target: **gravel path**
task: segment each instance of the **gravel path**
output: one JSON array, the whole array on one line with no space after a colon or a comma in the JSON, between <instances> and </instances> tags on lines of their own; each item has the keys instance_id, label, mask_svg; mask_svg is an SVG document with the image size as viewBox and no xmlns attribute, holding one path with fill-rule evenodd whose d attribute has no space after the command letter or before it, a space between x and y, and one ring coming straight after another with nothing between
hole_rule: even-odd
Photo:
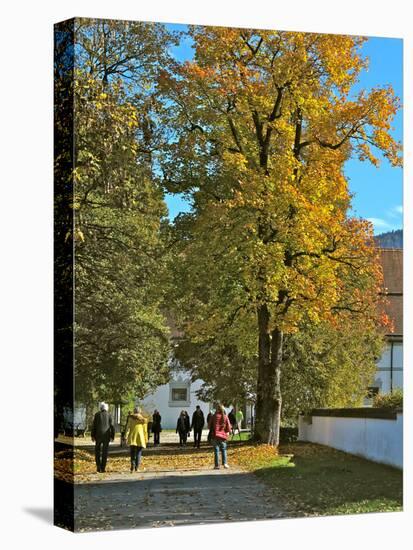
<instances>
[{"instance_id":1,"label":"gravel path","mask_svg":"<svg viewBox=\"0 0 413 550\"><path fill-rule=\"evenodd\" d=\"M75 531L84 531L135 528L142 528L191 524L201 524L231 521L261 520L284 517L279 505L270 491L257 477L250 473L235 469L221 470L177 471L108 475L96 482L75 485Z\"/></svg>"}]
</instances>

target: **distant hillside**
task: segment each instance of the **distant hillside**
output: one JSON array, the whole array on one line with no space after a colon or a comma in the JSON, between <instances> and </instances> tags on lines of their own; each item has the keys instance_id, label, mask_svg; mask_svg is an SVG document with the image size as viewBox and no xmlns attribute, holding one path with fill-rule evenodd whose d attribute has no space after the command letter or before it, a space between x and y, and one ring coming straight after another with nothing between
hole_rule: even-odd
<instances>
[{"instance_id":1,"label":"distant hillside","mask_svg":"<svg viewBox=\"0 0 413 550\"><path fill-rule=\"evenodd\" d=\"M403 248L403 229L388 232L375 236L376 243L383 248Z\"/></svg>"}]
</instances>

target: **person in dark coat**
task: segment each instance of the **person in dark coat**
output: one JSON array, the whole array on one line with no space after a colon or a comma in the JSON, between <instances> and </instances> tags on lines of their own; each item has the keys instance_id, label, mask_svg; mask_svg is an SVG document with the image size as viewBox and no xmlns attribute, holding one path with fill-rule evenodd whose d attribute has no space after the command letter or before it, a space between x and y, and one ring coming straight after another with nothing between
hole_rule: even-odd
<instances>
[{"instance_id":1,"label":"person in dark coat","mask_svg":"<svg viewBox=\"0 0 413 550\"><path fill-rule=\"evenodd\" d=\"M192 416L191 428L194 432L194 447L200 448L200 444L201 440L202 432L205 422L204 414L199 405L197 405L195 410Z\"/></svg>"},{"instance_id":2,"label":"person in dark coat","mask_svg":"<svg viewBox=\"0 0 413 550\"><path fill-rule=\"evenodd\" d=\"M207 425L209 428L210 421L213 415L212 411L209 411L208 415L207 416ZM210 442L211 442L212 438L212 431L210 428L209 431L207 438L207 441Z\"/></svg>"},{"instance_id":3,"label":"person in dark coat","mask_svg":"<svg viewBox=\"0 0 413 550\"><path fill-rule=\"evenodd\" d=\"M235 433L236 418L234 409L232 407L232 409L228 415L228 418L230 422L231 426L231 431L233 437Z\"/></svg>"},{"instance_id":4,"label":"person in dark coat","mask_svg":"<svg viewBox=\"0 0 413 550\"><path fill-rule=\"evenodd\" d=\"M161 416L158 410L155 409L153 414L152 417L152 432L154 435L154 444L155 446L160 444L160 432L162 431L161 422Z\"/></svg>"},{"instance_id":5,"label":"person in dark coat","mask_svg":"<svg viewBox=\"0 0 413 550\"><path fill-rule=\"evenodd\" d=\"M150 439L152 431L152 427L153 423L152 420L150 420L147 422L148 434L148 439Z\"/></svg>"},{"instance_id":6,"label":"person in dark coat","mask_svg":"<svg viewBox=\"0 0 413 550\"><path fill-rule=\"evenodd\" d=\"M111 416L108 411L108 405L103 402L100 405L100 411L95 414L91 431L91 437L95 444L95 459L97 468L97 472L104 473L106 467L108 452L109 442L114 440L114 434L115 436L114 428Z\"/></svg>"},{"instance_id":7,"label":"person in dark coat","mask_svg":"<svg viewBox=\"0 0 413 550\"><path fill-rule=\"evenodd\" d=\"M177 421L176 433L179 433L180 446L186 445L188 435L190 434L190 424L189 417L188 413L184 410L182 410L180 415Z\"/></svg>"}]
</instances>

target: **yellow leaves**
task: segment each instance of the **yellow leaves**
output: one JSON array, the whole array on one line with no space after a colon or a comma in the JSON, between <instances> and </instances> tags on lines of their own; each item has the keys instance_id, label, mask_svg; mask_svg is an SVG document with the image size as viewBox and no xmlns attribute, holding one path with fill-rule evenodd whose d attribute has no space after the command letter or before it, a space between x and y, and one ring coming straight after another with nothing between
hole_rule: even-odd
<instances>
[{"instance_id":1,"label":"yellow leaves","mask_svg":"<svg viewBox=\"0 0 413 550\"><path fill-rule=\"evenodd\" d=\"M251 223L248 223L244 226L247 231L253 234L256 234L257 232L257 228L255 224Z\"/></svg>"},{"instance_id":2,"label":"yellow leaves","mask_svg":"<svg viewBox=\"0 0 413 550\"><path fill-rule=\"evenodd\" d=\"M161 453L153 453L146 455L147 451L143 451L142 463L146 472L167 471L183 471L211 469L213 462L213 448L209 446L202 446L200 450L190 448L182 450L178 448L170 448L167 454ZM95 475L96 469L93 453L75 448L72 455L71 450L55 453L54 464L55 476L72 483L88 481ZM228 447L228 461L232 466L248 470L252 470L272 464L278 457L278 452L276 448L270 445L242 444L243 445L233 444L229 440ZM108 474L120 473L130 473L130 459L126 448L123 456L109 456L106 470Z\"/></svg>"},{"instance_id":3,"label":"yellow leaves","mask_svg":"<svg viewBox=\"0 0 413 550\"><path fill-rule=\"evenodd\" d=\"M236 170L236 173L242 174L246 173L248 165L248 160L245 155L241 153L237 153L226 151L224 151L222 155L223 161L230 166L231 166L232 170Z\"/></svg>"},{"instance_id":4,"label":"yellow leaves","mask_svg":"<svg viewBox=\"0 0 413 550\"><path fill-rule=\"evenodd\" d=\"M373 163L378 163L367 142L372 141L395 165L398 161L398 146L389 133L390 123L399 105L390 89L361 94L355 99L347 96L364 63L358 51L363 39L347 36L245 30L198 28L191 30L196 49L196 63L188 63L171 86L171 98L187 98L180 121L196 120L205 131L179 134L183 144L182 165L189 161L197 165L199 150L213 163L204 194L201 184L204 172L194 170L192 184L199 188L191 242L184 252L208 274L206 283L209 291L190 327L191 337L205 339L218 325L219 313L223 318L235 302L228 289L235 278L241 290L235 301L244 299L251 304L267 302L276 324L292 333L306 312L315 323L324 319L343 293L343 279L350 271L329 257L330 250L344 257L354 250L370 265L370 255L364 246L369 237L367 226L345 223L351 199L343 169L345 161L354 154ZM288 309L284 303L277 305L280 289L287 293L292 302ZM286 85L278 111L276 103L277 91ZM213 156L205 147L208 137L214 145ZM278 51L270 65L268 53ZM337 250L335 245L343 239L346 243ZM290 264L285 260L290 255L296 255ZM361 271L360 279L367 280L367 275ZM261 46L251 55L258 42Z\"/></svg>"},{"instance_id":5,"label":"yellow leaves","mask_svg":"<svg viewBox=\"0 0 413 550\"><path fill-rule=\"evenodd\" d=\"M80 182L81 180L81 169L80 171L79 167L75 167L72 173L75 184Z\"/></svg>"},{"instance_id":6,"label":"yellow leaves","mask_svg":"<svg viewBox=\"0 0 413 550\"><path fill-rule=\"evenodd\" d=\"M195 62L189 61L184 62L184 73L187 78L193 78L200 81L211 79L217 76L214 66L210 65L208 66L201 65Z\"/></svg>"},{"instance_id":7,"label":"yellow leaves","mask_svg":"<svg viewBox=\"0 0 413 550\"><path fill-rule=\"evenodd\" d=\"M359 151L358 156L359 160L363 161L368 160L375 166L378 167L380 163L378 158L373 154L371 149L369 145L365 143L361 143L360 145L359 143Z\"/></svg>"},{"instance_id":8,"label":"yellow leaves","mask_svg":"<svg viewBox=\"0 0 413 550\"><path fill-rule=\"evenodd\" d=\"M85 239L84 234L79 228L76 228L73 234L74 241L80 242L84 242ZM65 242L66 242L70 239L72 235L72 231L70 230L66 232L65 238Z\"/></svg>"},{"instance_id":9,"label":"yellow leaves","mask_svg":"<svg viewBox=\"0 0 413 550\"><path fill-rule=\"evenodd\" d=\"M77 227L74 233L74 237L75 241L82 242L85 240L83 232L78 228Z\"/></svg>"}]
</instances>

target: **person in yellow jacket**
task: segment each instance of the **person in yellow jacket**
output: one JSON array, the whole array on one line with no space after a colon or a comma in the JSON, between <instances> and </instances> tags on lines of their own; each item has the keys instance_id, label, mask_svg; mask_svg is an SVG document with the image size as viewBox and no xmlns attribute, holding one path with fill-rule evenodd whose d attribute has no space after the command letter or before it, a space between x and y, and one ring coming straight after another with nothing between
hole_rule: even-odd
<instances>
[{"instance_id":1,"label":"person in yellow jacket","mask_svg":"<svg viewBox=\"0 0 413 550\"><path fill-rule=\"evenodd\" d=\"M133 414L130 414L128 419L125 433L125 437L130 448L131 466L131 473L138 470L141 460L143 447L145 449L148 441L148 421L142 413L141 408L136 407Z\"/></svg>"}]
</instances>

